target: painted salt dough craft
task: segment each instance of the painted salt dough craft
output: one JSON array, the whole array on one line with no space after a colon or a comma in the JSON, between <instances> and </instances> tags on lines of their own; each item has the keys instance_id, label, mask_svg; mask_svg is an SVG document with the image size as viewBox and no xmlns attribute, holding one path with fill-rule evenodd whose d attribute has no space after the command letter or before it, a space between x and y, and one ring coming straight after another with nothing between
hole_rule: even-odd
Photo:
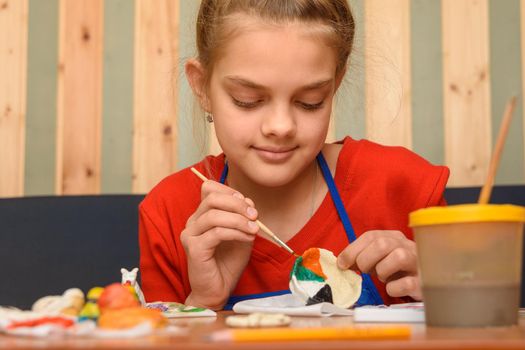
<instances>
[{"instance_id":1,"label":"painted salt dough craft","mask_svg":"<svg viewBox=\"0 0 525 350\"><path fill-rule=\"evenodd\" d=\"M60 314L64 315L77 316L83 307L84 305L84 294L79 288L69 288L61 295L56 295L46 296L39 299L32 305L32 311L48 315L56 315Z\"/></svg>"},{"instance_id":2,"label":"painted salt dough craft","mask_svg":"<svg viewBox=\"0 0 525 350\"><path fill-rule=\"evenodd\" d=\"M324 302L330 302L339 307L348 308L354 305L360 297L362 288L362 279L360 275L351 270L342 270L337 267L336 258L333 253L325 249L319 248L310 248L301 256L296 259L291 273L289 285L292 294L298 297L308 305Z\"/></svg>"}]
</instances>

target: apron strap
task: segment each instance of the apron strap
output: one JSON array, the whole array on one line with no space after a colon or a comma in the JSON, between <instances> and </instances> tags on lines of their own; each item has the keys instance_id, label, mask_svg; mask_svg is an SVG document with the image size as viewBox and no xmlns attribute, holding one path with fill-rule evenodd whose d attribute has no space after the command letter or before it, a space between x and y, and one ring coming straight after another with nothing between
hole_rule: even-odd
<instances>
[{"instance_id":1,"label":"apron strap","mask_svg":"<svg viewBox=\"0 0 525 350\"><path fill-rule=\"evenodd\" d=\"M225 181L227 177L228 171L228 164L226 161L222 172L220 178L219 182L222 184L225 184Z\"/></svg>"},{"instance_id":2,"label":"apron strap","mask_svg":"<svg viewBox=\"0 0 525 350\"><path fill-rule=\"evenodd\" d=\"M347 236L349 243L353 242L356 238L355 233L334 181L329 168L324 157L321 152L317 155L317 160L323 174L323 176L326 182L337 211ZM356 306L367 305L380 305L384 304L382 299L377 290L369 274L363 273L361 275L363 280L362 287L362 291L359 299L356 304ZM228 165L226 162L220 177L220 183L224 184L228 173Z\"/></svg>"},{"instance_id":3,"label":"apron strap","mask_svg":"<svg viewBox=\"0 0 525 350\"><path fill-rule=\"evenodd\" d=\"M351 243L356 240L356 235L334 181L329 168L324 157L321 152L317 155L317 160L320 167L329 190L333 201L347 236L349 243ZM367 305L380 305L384 304L382 299L377 290L369 274L363 273L361 275L363 280L362 287L362 292L359 299L356 304L356 306Z\"/></svg>"}]
</instances>

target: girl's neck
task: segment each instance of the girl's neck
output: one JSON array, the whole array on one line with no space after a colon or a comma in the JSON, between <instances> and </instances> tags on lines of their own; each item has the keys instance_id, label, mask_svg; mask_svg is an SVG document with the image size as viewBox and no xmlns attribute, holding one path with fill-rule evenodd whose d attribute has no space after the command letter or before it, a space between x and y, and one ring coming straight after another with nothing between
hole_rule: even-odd
<instances>
[{"instance_id":1,"label":"girl's neck","mask_svg":"<svg viewBox=\"0 0 525 350\"><path fill-rule=\"evenodd\" d=\"M253 200L259 213L259 219L269 227L282 239L287 241L305 225L320 205L326 194L327 187L315 158L300 175L286 185L278 187L267 187L261 186L245 178L236 178L235 168L231 169L228 175L228 185L242 193ZM323 153L333 174L335 170L340 145L328 145L323 148Z\"/></svg>"}]
</instances>

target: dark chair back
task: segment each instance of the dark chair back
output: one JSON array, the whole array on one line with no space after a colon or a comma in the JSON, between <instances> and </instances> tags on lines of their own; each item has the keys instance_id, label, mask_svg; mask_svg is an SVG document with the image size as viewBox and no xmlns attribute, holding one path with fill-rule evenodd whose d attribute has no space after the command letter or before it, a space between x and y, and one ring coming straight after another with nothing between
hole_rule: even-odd
<instances>
[{"instance_id":1,"label":"dark chair back","mask_svg":"<svg viewBox=\"0 0 525 350\"><path fill-rule=\"evenodd\" d=\"M120 282L120 268L138 267L139 261L138 238L138 205L144 196L138 195L102 195L91 196L31 197L0 199L0 305L18 307L28 309L37 298L47 295L61 295L67 288L77 287L86 292L93 286L104 286L113 282Z\"/></svg>"},{"instance_id":2,"label":"dark chair back","mask_svg":"<svg viewBox=\"0 0 525 350\"><path fill-rule=\"evenodd\" d=\"M101 286L120 281L120 268L138 267L139 261L138 238L138 205L143 198L143 195L102 195L92 196L32 197L0 199L0 305L14 306L26 309L40 296L61 294L66 288L77 287L86 292L92 287L97 285ZM493 191L491 203L511 203L525 206L525 186L496 186ZM480 188L450 188L446 190L445 196L449 204L470 203L476 202ZM522 286L522 307L525 306L525 290Z\"/></svg>"}]
</instances>

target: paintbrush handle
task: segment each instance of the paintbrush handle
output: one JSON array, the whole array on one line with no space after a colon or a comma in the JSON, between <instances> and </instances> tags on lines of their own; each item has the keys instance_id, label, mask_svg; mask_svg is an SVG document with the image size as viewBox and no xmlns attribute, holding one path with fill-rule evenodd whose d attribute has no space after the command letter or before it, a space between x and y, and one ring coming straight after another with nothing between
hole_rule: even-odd
<instances>
[{"instance_id":1,"label":"paintbrush handle","mask_svg":"<svg viewBox=\"0 0 525 350\"><path fill-rule=\"evenodd\" d=\"M291 248L274 234L268 227L258 220L255 220L256 223L263 232L267 234L270 238L280 246L286 250L290 253L296 256L300 256L294 252ZM198 170L193 167L191 167L191 171L195 174L203 181L207 181L208 179L201 173Z\"/></svg>"},{"instance_id":2,"label":"paintbrush handle","mask_svg":"<svg viewBox=\"0 0 525 350\"><path fill-rule=\"evenodd\" d=\"M478 204L486 204L489 202L494 182L502 151L503 150L513 113L516 106L517 99L514 95L507 104L500 127L497 140L491 159L487 178L481 190L480 195L478 200Z\"/></svg>"},{"instance_id":3,"label":"paintbrush handle","mask_svg":"<svg viewBox=\"0 0 525 350\"><path fill-rule=\"evenodd\" d=\"M256 220L257 225L258 225L263 232L264 232L271 238L279 245L290 253L296 256L299 256L295 252L271 231L268 227L258 220Z\"/></svg>"}]
</instances>

